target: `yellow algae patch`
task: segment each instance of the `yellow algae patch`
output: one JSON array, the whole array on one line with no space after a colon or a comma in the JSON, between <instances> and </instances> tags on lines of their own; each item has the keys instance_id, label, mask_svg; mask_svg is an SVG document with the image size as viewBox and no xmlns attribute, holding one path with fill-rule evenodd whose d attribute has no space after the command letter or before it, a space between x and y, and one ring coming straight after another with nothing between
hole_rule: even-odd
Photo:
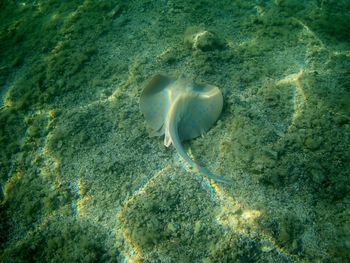
<instances>
[{"instance_id":1,"label":"yellow algae patch","mask_svg":"<svg viewBox=\"0 0 350 263\"><path fill-rule=\"evenodd\" d=\"M230 196L218 185L212 181L211 184L215 190L218 199L220 203L220 210L218 215L216 219L219 224L228 226L232 231L242 234L249 237L255 236L259 236L262 240L262 246L261 248L263 252L268 252L274 249L276 249L278 253L286 257L293 259L294 257L284 249L277 245L271 236L263 232L258 226L255 222L261 215L260 211L251 209L247 209L241 206L235 199Z\"/></svg>"},{"instance_id":2,"label":"yellow algae patch","mask_svg":"<svg viewBox=\"0 0 350 263\"><path fill-rule=\"evenodd\" d=\"M6 202L8 200L9 196L10 193L16 184L22 179L25 174L24 171L20 170L19 170L12 176L10 178L5 184L4 187L4 198L2 202L0 203L2 204Z\"/></svg>"},{"instance_id":3,"label":"yellow algae patch","mask_svg":"<svg viewBox=\"0 0 350 263\"><path fill-rule=\"evenodd\" d=\"M154 186L154 185L159 178L160 177L165 174L165 172L169 171L170 169L170 165L167 165L166 167L161 170L154 176L141 188L134 193L126 202L124 206L124 208L127 208L128 205L135 200L135 198L139 196L140 195L145 194L148 187Z\"/></svg>"},{"instance_id":4,"label":"yellow algae patch","mask_svg":"<svg viewBox=\"0 0 350 263\"><path fill-rule=\"evenodd\" d=\"M13 106L14 104L11 98L10 93L10 92L13 88L13 86L9 87L6 91L6 92L3 96L3 106L1 107L9 108Z\"/></svg>"},{"instance_id":5,"label":"yellow algae patch","mask_svg":"<svg viewBox=\"0 0 350 263\"><path fill-rule=\"evenodd\" d=\"M129 67L128 78L118 87L115 90L110 96L106 98L106 101L114 101L118 99L122 94L126 94L127 96L134 97L134 98L139 96L139 92L137 89L131 90L133 89L128 89L131 85L132 84L137 83L137 79L139 75L139 69L144 62L145 64L144 60L140 58L136 58L133 64Z\"/></svg>"},{"instance_id":6,"label":"yellow algae patch","mask_svg":"<svg viewBox=\"0 0 350 263\"><path fill-rule=\"evenodd\" d=\"M126 262L141 262L142 256L142 249L132 237L130 230L126 227L127 223L126 215L128 208L131 203L135 201L136 197L145 194L148 188L153 186L160 177L170 170L170 164L160 171L154 176L149 180L148 180L146 184L133 194L125 203L123 207L118 215L118 217L123 224L124 228L121 227L117 229L116 234L117 238L121 233L126 242L125 246L125 250L123 254L126 259Z\"/></svg>"},{"instance_id":7,"label":"yellow algae patch","mask_svg":"<svg viewBox=\"0 0 350 263\"><path fill-rule=\"evenodd\" d=\"M78 214L81 218L82 217L86 216L87 212L86 214L86 208L87 204L91 202L92 198L91 196L84 196L86 197L80 198L77 200L77 206Z\"/></svg>"},{"instance_id":8,"label":"yellow algae patch","mask_svg":"<svg viewBox=\"0 0 350 263\"><path fill-rule=\"evenodd\" d=\"M41 170L41 174L49 176L51 175L55 175L55 185L56 189L60 187L61 185L61 181L59 180L59 176L60 160L51 153L48 146L48 143L51 138L51 134L48 134L46 139L45 144L43 151L43 156L45 160L46 165L41 167L40 170Z\"/></svg>"},{"instance_id":9,"label":"yellow algae patch","mask_svg":"<svg viewBox=\"0 0 350 263\"><path fill-rule=\"evenodd\" d=\"M127 246L129 247L129 251L128 252L123 254L126 260L126 262L133 262L137 263L142 262L141 257L142 259L142 252L140 246L134 241L129 232L130 231L124 230L122 233L126 242L127 242Z\"/></svg>"},{"instance_id":10,"label":"yellow algae patch","mask_svg":"<svg viewBox=\"0 0 350 263\"><path fill-rule=\"evenodd\" d=\"M81 177L78 178L78 183L79 195L81 196L85 196L86 194L86 190L85 188Z\"/></svg>"},{"instance_id":11,"label":"yellow algae patch","mask_svg":"<svg viewBox=\"0 0 350 263\"><path fill-rule=\"evenodd\" d=\"M217 221L222 225L226 225L236 232L248 234L246 229L254 228L254 224L257 218L260 218L261 212L257 210L246 209L241 206L237 201L226 193L219 185L212 181L211 180L211 185L212 185L216 193L218 199L220 203L220 209L219 213L217 217Z\"/></svg>"},{"instance_id":12,"label":"yellow algae patch","mask_svg":"<svg viewBox=\"0 0 350 263\"><path fill-rule=\"evenodd\" d=\"M276 83L277 86L292 85L295 87L295 91L296 91L294 98L294 111L291 125L295 125L296 120L301 116L306 102L307 102L307 98L305 94L301 80L302 77L304 76L305 72L304 70L300 70L298 73L292 74L291 74L280 80Z\"/></svg>"},{"instance_id":13,"label":"yellow algae patch","mask_svg":"<svg viewBox=\"0 0 350 263\"><path fill-rule=\"evenodd\" d=\"M253 225L254 221L259 217L261 216L261 212L257 210L243 210L243 212L240 218L241 220L244 224Z\"/></svg>"},{"instance_id":14,"label":"yellow algae patch","mask_svg":"<svg viewBox=\"0 0 350 263\"><path fill-rule=\"evenodd\" d=\"M325 46L321 39L304 23L298 19L296 18L292 18L303 27L304 31L312 37L320 44L323 49L325 48Z\"/></svg>"},{"instance_id":15,"label":"yellow algae patch","mask_svg":"<svg viewBox=\"0 0 350 263\"><path fill-rule=\"evenodd\" d=\"M77 185L78 185L79 198L76 203L77 205L78 215L82 217L86 216L86 208L87 204L91 202L92 198L92 196L88 195L86 195L86 190L81 177L80 178L79 176Z\"/></svg>"}]
</instances>

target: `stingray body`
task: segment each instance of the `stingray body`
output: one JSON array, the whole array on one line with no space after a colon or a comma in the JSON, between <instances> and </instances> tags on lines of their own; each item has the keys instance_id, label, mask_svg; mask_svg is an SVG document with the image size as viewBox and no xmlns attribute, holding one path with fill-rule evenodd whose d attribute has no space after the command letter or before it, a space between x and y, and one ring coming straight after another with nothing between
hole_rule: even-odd
<instances>
[{"instance_id":1,"label":"stingray body","mask_svg":"<svg viewBox=\"0 0 350 263\"><path fill-rule=\"evenodd\" d=\"M181 79L174 81L167 77L160 75L155 75L142 92L140 100L140 108L146 119L146 121L151 130L151 135L158 136L165 135L164 144L168 148L172 143L179 154L194 170L214 180L221 181L219 177L214 175L210 171L194 162L188 155L181 144L182 141L194 138L204 134L216 121L221 113L223 105L223 99L222 94L218 87L206 84L197 84Z\"/></svg>"}]
</instances>

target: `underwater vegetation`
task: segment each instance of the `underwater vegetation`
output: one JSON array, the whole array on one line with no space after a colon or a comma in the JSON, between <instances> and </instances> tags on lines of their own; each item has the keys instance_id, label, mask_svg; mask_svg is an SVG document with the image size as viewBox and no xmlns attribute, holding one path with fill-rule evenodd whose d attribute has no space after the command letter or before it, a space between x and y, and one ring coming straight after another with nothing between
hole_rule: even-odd
<instances>
[{"instance_id":1,"label":"underwater vegetation","mask_svg":"<svg viewBox=\"0 0 350 263\"><path fill-rule=\"evenodd\" d=\"M322 262L350 262L350 256L350 75L350 58L349 1L298 1L294 0L248 1L170 0L164 1L95 1L89 0L67 1L13 1L5 0L0 3L0 262ZM145 118L139 108L150 93L142 93L154 74L190 80L194 83L210 83L209 89L219 87L223 100L213 106L212 118L195 137L187 130L182 130L181 147L182 151L193 162L230 182L225 184L189 170L173 147L166 148L162 139L148 136L147 126L155 119ZM150 106L141 106L144 113L164 101L151 99ZM168 113L168 107L161 107L162 112Z\"/></svg>"}]
</instances>

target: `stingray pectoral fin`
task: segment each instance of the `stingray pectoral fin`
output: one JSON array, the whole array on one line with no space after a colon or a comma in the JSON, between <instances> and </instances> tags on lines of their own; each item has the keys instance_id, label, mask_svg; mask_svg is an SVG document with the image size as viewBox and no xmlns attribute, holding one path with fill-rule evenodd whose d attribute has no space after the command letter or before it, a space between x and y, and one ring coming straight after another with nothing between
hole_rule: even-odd
<instances>
[{"instance_id":1,"label":"stingray pectoral fin","mask_svg":"<svg viewBox=\"0 0 350 263\"><path fill-rule=\"evenodd\" d=\"M150 80L144 89L141 95L140 100L140 109L144 116L149 127L156 131L158 131L164 124L166 117L166 113L170 107L170 103L168 97L167 88L171 81L170 79L164 76L160 75L156 75Z\"/></svg>"},{"instance_id":2,"label":"stingray pectoral fin","mask_svg":"<svg viewBox=\"0 0 350 263\"><path fill-rule=\"evenodd\" d=\"M194 92L195 96L188 98L190 101L188 109L184 114L179 125L179 135L182 140L188 140L199 136L206 132L217 120L221 113L223 105L223 99L222 95L220 91L216 86L206 85L199 85L194 87Z\"/></svg>"},{"instance_id":3,"label":"stingray pectoral fin","mask_svg":"<svg viewBox=\"0 0 350 263\"><path fill-rule=\"evenodd\" d=\"M165 131L164 129L164 125L163 125L157 130L156 130L150 127L148 127L148 132L150 137L154 137L161 136L163 135Z\"/></svg>"}]
</instances>

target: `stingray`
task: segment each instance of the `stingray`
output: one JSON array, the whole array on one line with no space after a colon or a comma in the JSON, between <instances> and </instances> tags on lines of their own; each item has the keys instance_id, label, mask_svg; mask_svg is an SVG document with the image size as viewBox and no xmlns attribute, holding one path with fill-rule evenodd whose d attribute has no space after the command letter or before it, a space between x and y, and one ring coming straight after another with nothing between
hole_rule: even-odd
<instances>
[{"instance_id":1,"label":"stingray","mask_svg":"<svg viewBox=\"0 0 350 263\"><path fill-rule=\"evenodd\" d=\"M150 129L150 136L160 136L164 134L164 146L169 147L172 143L178 153L193 170L200 173L205 176L216 181L223 181L221 177L215 175L207 169L199 165L189 157L181 142L195 138L202 135L211 128L211 127L217 120L221 113L223 105L223 97L221 92L218 87L207 84L199 84L193 83L181 78L175 81L163 75L155 75L149 82L144 89L140 98L140 109L143 114Z\"/></svg>"}]
</instances>

